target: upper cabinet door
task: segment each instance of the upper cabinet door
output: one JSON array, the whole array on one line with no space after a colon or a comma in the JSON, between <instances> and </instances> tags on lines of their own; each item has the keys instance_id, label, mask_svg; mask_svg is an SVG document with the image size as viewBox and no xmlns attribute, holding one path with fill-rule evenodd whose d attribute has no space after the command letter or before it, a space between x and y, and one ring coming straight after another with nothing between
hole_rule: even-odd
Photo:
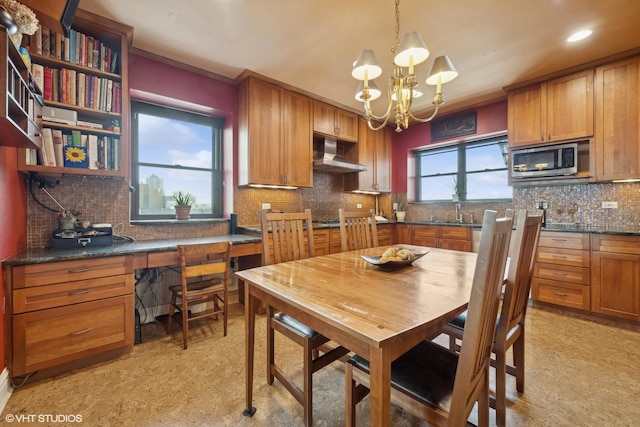
<instances>
[{"instance_id":1,"label":"upper cabinet door","mask_svg":"<svg viewBox=\"0 0 640 427\"><path fill-rule=\"evenodd\" d=\"M594 83L593 70L586 70L581 72L514 90L508 93L508 123L509 145L515 147L571 140L582 138L590 138L594 133Z\"/></svg>"},{"instance_id":2,"label":"upper cabinet door","mask_svg":"<svg viewBox=\"0 0 640 427\"><path fill-rule=\"evenodd\" d=\"M340 140L345 141L358 142L358 116L354 113L350 112L316 100L313 101L313 132L333 137Z\"/></svg>"},{"instance_id":3,"label":"upper cabinet door","mask_svg":"<svg viewBox=\"0 0 640 427\"><path fill-rule=\"evenodd\" d=\"M543 109L545 95L542 84L536 84L509 92L508 97L508 142L511 147L523 146L542 142L546 127L546 113Z\"/></svg>"},{"instance_id":4,"label":"upper cabinet door","mask_svg":"<svg viewBox=\"0 0 640 427\"><path fill-rule=\"evenodd\" d=\"M547 107L546 136L546 141L560 141L594 136L594 70L585 70L585 71L573 74L547 82L547 90L546 103Z\"/></svg>"},{"instance_id":5,"label":"upper cabinet door","mask_svg":"<svg viewBox=\"0 0 640 427\"><path fill-rule=\"evenodd\" d=\"M283 89L283 148L282 157L284 180L284 184L301 187L311 187L313 183L313 147L312 124L312 98Z\"/></svg>"},{"instance_id":6,"label":"upper cabinet door","mask_svg":"<svg viewBox=\"0 0 640 427\"><path fill-rule=\"evenodd\" d=\"M596 114L595 139L596 179L601 182L616 179L640 178L640 57L636 57L601 66L596 69Z\"/></svg>"}]
</instances>

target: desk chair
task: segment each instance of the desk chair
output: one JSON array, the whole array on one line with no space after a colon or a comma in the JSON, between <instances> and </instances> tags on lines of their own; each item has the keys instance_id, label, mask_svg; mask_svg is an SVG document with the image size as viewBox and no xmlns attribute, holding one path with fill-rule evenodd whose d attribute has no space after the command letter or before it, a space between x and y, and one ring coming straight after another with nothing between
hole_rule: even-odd
<instances>
[{"instance_id":1,"label":"desk chair","mask_svg":"<svg viewBox=\"0 0 640 427\"><path fill-rule=\"evenodd\" d=\"M477 260L468 309L469 321L460 353L453 352L430 341L423 341L393 362L391 369L391 401L411 413L435 426L464 426L476 401L479 407L479 426L489 426L489 376L490 350L495 330L495 326L513 222L511 218L496 219L496 211L485 211ZM345 365L346 425L355 426L355 405L369 392L369 362L361 356L355 355Z\"/></svg>"},{"instance_id":2,"label":"desk chair","mask_svg":"<svg viewBox=\"0 0 640 427\"><path fill-rule=\"evenodd\" d=\"M312 374L348 353L348 350L341 346L330 350L323 347L330 340L309 327L286 314L281 312L275 313L273 306L267 306L267 378L268 384L272 385L275 376L303 407L305 425L309 427L312 423ZM311 211L307 209L304 213L272 213L265 210L261 210L261 221L263 252L263 265L266 265L314 257L314 249ZM274 334L275 330L302 346L304 350L303 367L303 387L301 388L289 379L275 362L274 341ZM318 349L327 350L321 357Z\"/></svg>"},{"instance_id":3,"label":"desk chair","mask_svg":"<svg viewBox=\"0 0 640 427\"><path fill-rule=\"evenodd\" d=\"M184 245L178 245L181 270L181 284L168 287L172 293L166 331L168 335L171 329L174 313L177 308L182 314L180 323L182 324L184 350L188 345L188 325L191 321L206 317L213 317L217 319L218 315L222 315L224 336L227 336L227 322L228 314L227 305L230 264L231 242ZM189 314L189 307L201 303L213 303L213 307L208 307L203 311Z\"/></svg>"},{"instance_id":4,"label":"desk chair","mask_svg":"<svg viewBox=\"0 0 640 427\"><path fill-rule=\"evenodd\" d=\"M527 210L518 210L517 224L512 244L510 250L510 261L503 301L498 319L492 351L497 357L490 362L496 369L496 384L495 399L492 403L496 410L496 424L503 427L506 423L506 373L516 376L516 387L519 392L524 392L524 370L525 318L530 290L530 284L542 220L542 214L527 216ZM457 350L456 339L463 340L467 316L465 312L446 325L441 332L450 336L450 350ZM514 367L506 364L506 351L513 346Z\"/></svg>"},{"instance_id":5,"label":"desk chair","mask_svg":"<svg viewBox=\"0 0 640 427\"><path fill-rule=\"evenodd\" d=\"M341 208L339 211L341 246L343 252L352 250L369 248L378 246L378 236L375 215L372 211L367 213L361 212L346 212Z\"/></svg>"}]
</instances>

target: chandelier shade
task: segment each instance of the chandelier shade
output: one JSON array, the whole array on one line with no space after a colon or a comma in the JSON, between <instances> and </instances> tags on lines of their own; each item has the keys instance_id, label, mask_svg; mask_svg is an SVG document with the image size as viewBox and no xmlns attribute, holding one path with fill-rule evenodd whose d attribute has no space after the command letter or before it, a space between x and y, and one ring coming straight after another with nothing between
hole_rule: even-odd
<instances>
[{"instance_id":1,"label":"chandelier shade","mask_svg":"<svg viewBox=\"0 0 640 427\"><path fill-rule=\"evenodd\" d=\"M412 31L405 34L400 43L399 34L400 29L399 10L399 0L395 0L395 42L391 50L394 54L392 74L388 82L387 94L388 102L386 112L381 116L374 115L370 103L380 97L382 93L373 80L382 74L382 69L372 49L366 49L361 51L357 59L353 63L352 76L360 82L354 98L364 104L364 117L370 129L375 130L383 129L395 115L396 132L400 132L404 129L408 128L410 120L424 123L433 119L436 115L440 106L444 102L441 87L457 77L458 73L450 60L447 56L440 56L435 59L430 72L426 80L427 84L436 86L435 92L432 103L435 107L431 116L424 118L416 117L412 111L413 100L423 95L422 91L416 88L417 84L415 67L427 60L430 55L425 43L417 31ZM373 125L374 121L381 122L377 127Z\"/></svg>"},{"instance_id":2,"label":"chandelier shade","mask_svg":"<svg viewBox=\"0 0 640 427\"><path fill-rule=\"evenodd\" d=\"M394 57L394 64L401 67L409 67L417 65L427 60L429 55L429 51L420 35L416 31L412 31L405 34L399 46L399 50Z\"/></svg>"},{"instance_id":3,"label":"chandelier shade","mask_svg":"<svg viewBox=\"0 0 640 427\"><path fill-rule=\"evenodd\" d=\"M455 79L458 75L457 71L447 56L440 56L435 59L428 77L425 82L430 85L437 85L439 79L441 84L447 83Z\"/></svg>"},{"instance_id":4,"label":"chandelier shade","mask_svg":"<svg viewBox=\"0 0 640 427\"><path fill-rule=\"evenodd\" d=\"M361 51L357 59L353 64L352 75L355 79L365 81L363 80L374 79L378 77L382 74L382 69L374 52L370 49L366 49Z\"/></svg>"}]
</instances>

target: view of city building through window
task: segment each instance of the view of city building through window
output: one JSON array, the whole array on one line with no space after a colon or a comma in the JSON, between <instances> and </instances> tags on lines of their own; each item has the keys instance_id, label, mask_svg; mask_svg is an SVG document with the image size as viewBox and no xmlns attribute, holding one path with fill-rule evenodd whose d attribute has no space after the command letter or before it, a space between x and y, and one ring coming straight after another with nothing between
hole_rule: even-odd
<instances>
[{"instance_id":1,"label":"view of city building through window","mask_svg":"<svg viewBox=\"0 0 640 427\"><path fill-rule=\"evenodd\" d=\"M132 165L132 185L137 189L132 199L132 218L146 219L175 217L175 197L179 192L190 195L192 204L191 215L207 217L219 216L221 209L221 132L222 120L141 103L136 103L134 107Z\"/></svg>"}]
</instances>

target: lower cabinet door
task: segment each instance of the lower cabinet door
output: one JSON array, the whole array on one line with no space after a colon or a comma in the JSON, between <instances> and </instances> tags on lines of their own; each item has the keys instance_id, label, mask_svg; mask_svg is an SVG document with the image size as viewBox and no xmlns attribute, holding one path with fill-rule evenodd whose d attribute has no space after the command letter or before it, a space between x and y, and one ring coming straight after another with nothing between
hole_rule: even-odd
<instances>
[{"instance_id":1,"label":"lower cabinet door","mask_svg":"<svg viewBox=\"0 0 640 427\"><path fill-rule=\"evenodd\" d=\"M18 376L62 364L111 350L132 345L134 340L134 301L133 294L22 314L13 316L13 363L12 376Z\"/></svg>"}]
</instances>

